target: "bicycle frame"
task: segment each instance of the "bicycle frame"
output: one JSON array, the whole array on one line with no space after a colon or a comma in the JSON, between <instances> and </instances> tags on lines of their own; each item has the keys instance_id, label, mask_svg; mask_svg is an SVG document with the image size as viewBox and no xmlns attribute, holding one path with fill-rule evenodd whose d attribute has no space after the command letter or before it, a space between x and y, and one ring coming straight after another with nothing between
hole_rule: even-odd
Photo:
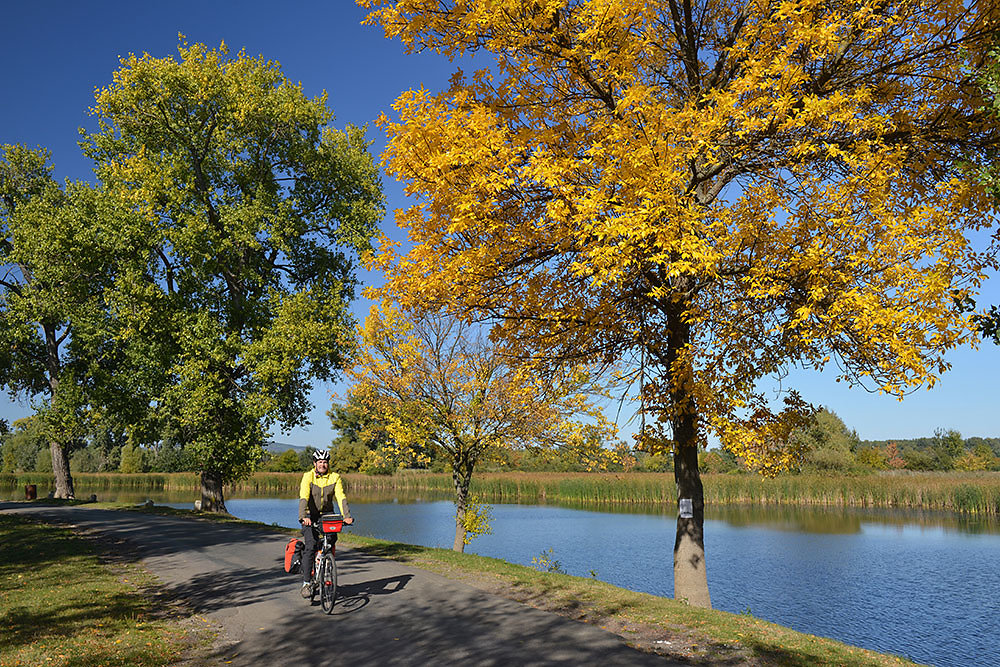
<instances>
[{"instance_id":1,"label":"bicycle frame","mask_svg":"<svg viewBox=\"0 0 1000 667\"><path fill-rule=\"evenodd\" d=\"M321 536L321 541L317 545L313 568L310 601L314 600L316 593L320 593L322 609L326 613L331 614L336 599L337 579L335 556L335 550L336 534L340 532L345 524L341 515L328 515L321 516L318 522L313 527L314 532Z\"/></svg>"}]
</instances>

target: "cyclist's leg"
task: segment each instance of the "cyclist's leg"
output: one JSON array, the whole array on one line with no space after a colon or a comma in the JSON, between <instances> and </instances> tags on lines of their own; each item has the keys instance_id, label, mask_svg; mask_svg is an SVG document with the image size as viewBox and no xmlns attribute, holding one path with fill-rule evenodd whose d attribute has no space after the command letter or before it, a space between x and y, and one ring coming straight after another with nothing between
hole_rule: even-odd
<instances>
[{"instance_id":1,"label":"cyclist's leg","mask_svg":"<svg viewBox=\"0 0 1000 667\"><path fill-rule=\"evenodd\" d=\"M317 537L313 527L309 526L303 526L302 531L304 546L303 550L301 570L302 584L311 584L312 578L312 569L315 559L315 553L317 549Z\"/></svg>"}]
</instances>

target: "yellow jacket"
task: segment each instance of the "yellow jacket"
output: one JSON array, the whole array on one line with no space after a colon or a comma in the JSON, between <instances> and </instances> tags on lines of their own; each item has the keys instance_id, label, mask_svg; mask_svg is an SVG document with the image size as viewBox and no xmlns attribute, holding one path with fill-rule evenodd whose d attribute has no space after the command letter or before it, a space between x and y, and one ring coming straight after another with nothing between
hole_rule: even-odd
<instances>
[{"instance_id":1,"label":"yellow jacket","mask_svg":"<svg viewBox=\"0 0 1000 667\"><path fill-rule=\"evenodd\" d=\"M320 477L314 469L304 473L300 484L299 497L299 517L300 521L308 516L312 521L316 521L320 515L324 513L338 511L345 516L349 516L345 503L346 497L340 475L332 471ZM336 503L336 510L334 504L334 499Z\"/></svg>"}]
</instances>

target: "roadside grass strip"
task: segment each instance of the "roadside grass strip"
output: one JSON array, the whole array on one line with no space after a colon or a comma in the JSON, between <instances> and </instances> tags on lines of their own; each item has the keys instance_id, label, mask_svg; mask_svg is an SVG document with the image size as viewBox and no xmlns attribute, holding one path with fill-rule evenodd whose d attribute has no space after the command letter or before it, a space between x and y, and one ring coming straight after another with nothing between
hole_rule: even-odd
<instances>
[{"instance_id":1,"label":"roadside grass strip","mask_svg":"<svg viewBox=\"0 0 1000 667\"><path fill-rule=\"evenodd\" d=\"M152 577L137 564L115 562L112 566L101 562L92 544L61 527L39 523L8 514L0 515L0 667L31 665L71 665L75 667L122 665L149 666L177 664L180 654L198 640L193 631L170 619L149 600L144 590L154 583Z\"/></svg>"}]
</instances>

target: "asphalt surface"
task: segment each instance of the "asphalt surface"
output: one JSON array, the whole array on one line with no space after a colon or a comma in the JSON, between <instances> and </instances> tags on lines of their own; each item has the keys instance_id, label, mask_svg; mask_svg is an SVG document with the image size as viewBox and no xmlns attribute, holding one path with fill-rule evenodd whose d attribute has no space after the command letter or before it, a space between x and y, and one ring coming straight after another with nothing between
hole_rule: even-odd
<instances>
[{"instance_id":1,"label":"asphalt surface","mask_svg":"<svg viewBox=\"0 0 1000 667\"><path fill-rule=\"evenodd\" d=\"M147 514L95 509L84 506L46 507L17 503L0 503L1 512L29 513L51 521L66 522L128 541L147 568L155 574L170 594L184 599L189 607L221 628L220 642L214 650L220 664L245 665L542 665L661 666L680 664L627 647L620 637L599 628L501 598L433 573L343 547L337 548L338 598L332 615L323 614L317 599L313 606L299 596L299 576L283 572L283 553L288 535L244 526Z\"/></svg>"}]
</instances>

